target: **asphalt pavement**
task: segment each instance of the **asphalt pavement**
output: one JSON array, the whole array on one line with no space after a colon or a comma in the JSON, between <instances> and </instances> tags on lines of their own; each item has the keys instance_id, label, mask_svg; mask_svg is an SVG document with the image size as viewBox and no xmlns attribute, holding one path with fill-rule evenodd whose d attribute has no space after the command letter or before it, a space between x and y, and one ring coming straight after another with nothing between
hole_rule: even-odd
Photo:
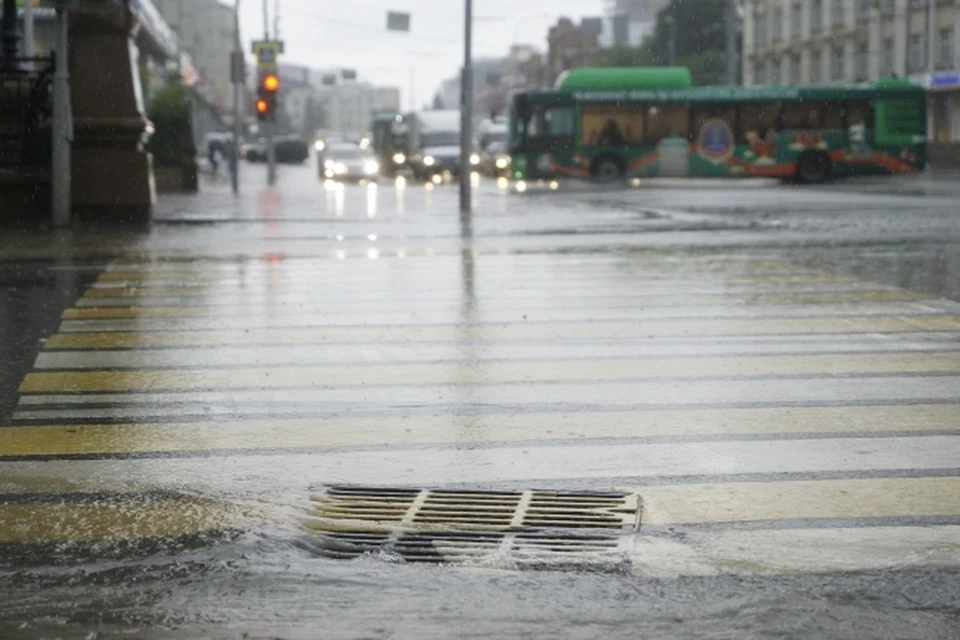
<instances>
[{"instance_id":1,"label":"asphalt pavement","mask_svg":"<svg viewBox=\"0 0 960 640\"><path fill-rule=\"evenodd\" d=\"M457 185L383 179L377 184L324 184L311 166L281 167L277 186L265 186L262 165L245 165L240 197L221 179L205 179L200 195L162 196L150 230L9 231L0 240L0 638L332 637L337 638L548 637L775 637L960 638L960 183L948 174L851 181L810 188L760 181L645 181L613 189L575 183L515 185L477 178L472 217L457 213Z\"/></svg>"}]
</instances>

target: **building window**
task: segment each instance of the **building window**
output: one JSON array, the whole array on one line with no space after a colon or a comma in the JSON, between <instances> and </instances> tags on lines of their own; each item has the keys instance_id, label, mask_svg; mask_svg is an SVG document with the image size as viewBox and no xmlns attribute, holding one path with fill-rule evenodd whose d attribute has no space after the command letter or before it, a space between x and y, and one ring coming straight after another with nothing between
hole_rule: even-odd
<instances>
[{"instance_id":1,"label":"building window","mask_svg":"<svg viewBox=\"0 0 960 640\"><path fill-rule=\"evenodd\" d=\"M832 79L835 81L842 81L845 76L845 48L842 44L833 48L832 57L833 55L833 68Z\"/></svg>"},{"instance_id":2,"label":"building window","mask_svg":"<svg viewBox=\"0 0 960 640\"><path fill-rule=\"evenodd\" d=\"M862 42L858 44L857 59L857 80L862 81L867 80L869 73L869 46L868 42Z\"/></svg>"},{"instance_id":3,"label":"building window","mask_svg":"<svg viewBox=\"0 0 960 640\"><path fill-rule=\"evenodd\" d=\"M792 17L792 35L795 37L802 37L803 15L803 5L799 3L795 3L793 6Z\"/></svg>"},{"instance_id":4,"label":"building window","mask_svg":"<svg viewBox=\"0 0 960 640\"><path fill-rule=\"evenodd\" d=\"M895 71L895 43L893 38L887 38L883 41L882 58L882 70L881 75L886 77L893 76Z\"/></svg>"},{"instance_id":5,"label":"building window","mask_svg":"<svg viewBox=\"0 0 960 640\"><path fill-rule=\"evenodd\" d=\"M767 45L767 17L765 13L756 13L754 17L755 31L755 41L757 45Z\"/></svg>"},{"instance_id":6,"label":"building window","mask_svg":"<svg viewBox=\"0 0 960 640\"><path fill-rule=\"evenodd\" d=\"M812 0L811 5L811 18L810 22L811 26L811 32L817 32L821 30L823 23L823 0Z\"/></svg>"},{"instance_id":7,"label":"building window","mask_svg":"<svg viewBox=\"0 0 960 640\"><path fill-rule=\"evenodd\" d=\"M773 16L773 38L774 42L780 42L783 38L783 10L778 6L774 9Z\"/></svg>"},{"instance_id":8,"label":"building window","mask_svg":"<svg viewBox=\"0 0 960 640\"><path fill-rule=\"evenodd\" d=\"M882 0L881 7L882 13L887 14L891 14L895 13L896 7L896 0Z\"/></svg>"},{"instance_id":9,"label":"building window","mask_svg":"<svg viewBox=\"0 0 960 640\"><path fill-rule=\"evenodd\" d=\"M834 26L843 26L845 22L845 4L846 0L833 0L833 16L832 21Z\"/></svg>"},{"instance_id":10,"label":"building window","mask_svg":"<svg viewBox=\"0 0 960 640\"><path fill-rule=\"evenodd\" d=\"M860 19L865 19L869 18L871 8L873 4L872 0L857 0L857 14Z\"/></svg>"},{"instance_id":11,"label":"building window","mask_svg":"<svg viewBox=\"0 0 960 640\"><path fill-rule=\"evenodd\" d=\"M774 59L771 64L772 65L771 78L771 84L776 85L781 85L781 65L779 59Z\"/></svg>"},{"instance_id":12,"label":"building window","mask_svg":"<svg viewBox=\"0 0 960 640\"><path fill-rule=\"evenodd\" d=\"M822 82L822 54L820 50L813 50L811 57L810 79L812 83L818 83Z\"/></svg>"},{"instance_id":13,"label":"building window","mask_svg":"<svg viewBox=\"0 0 960 640\"><path fill-rule=\"evenodd\" d=\"M800 54L793 54L791 61L791 82L796 85L802 84L802 58Z\"/></svg>"},{"instance_id":14,"label":"building window","mask_svg":"<svg viewBox=\"0 0 960 640\"><path fill-rule=\"evenodd\" d=\"M945 69L952 68L954 64L955 53L954 44L954 27L941 28L939 33L938 50L938 66Z\"/></svg>"},{"instance_id":15,"label":"building window","mask_svg":"<svg viewBox=\"0 0 960 640\"><path fill-rule=\"evenodd\" d=\"M923 39L921 34L911 34L909 41L909 61L910 71L921 71L924 67L924 62Z\"/></svg>"},{"instance_id":16,"label":"building window","mask_svg":"<svg viewBox=\"0 0 960 640\"><path fill-rule=\"evenodd\" d=\"M755 84L766 84L767 80L767 62L764 60L757 62L755 68Z\"/></svg>"}]
</instances>

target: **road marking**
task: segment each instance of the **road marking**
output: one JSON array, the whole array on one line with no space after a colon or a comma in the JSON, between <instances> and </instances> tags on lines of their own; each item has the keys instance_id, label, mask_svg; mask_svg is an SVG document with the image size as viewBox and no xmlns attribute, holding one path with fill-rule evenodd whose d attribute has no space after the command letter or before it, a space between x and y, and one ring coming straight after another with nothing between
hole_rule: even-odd
<instances>
[{"instance_id":1,"label":"road marking","mask_svg":"<svg viewBox=\"0 0 960 640\"><path fill-rule=\"evenodd\" d=\"M683 538L668 538L643 535L636 537L632 558L634 574L647 577L668 578L723 575L833 573L893 569L922 566L956 567L960 562L960 526L947 525L943 526L899 526L759 531L694 531L684 534Z\"/></svg>"},{"instance_id":2,"label":"road marking","mask_svg":"<svg viewBox=\"0 0 960 640\"><path fill-rule=\"evenodd\" d=\"M882 478L802 481L665 485L634 489L642 495L644 508L642 523L648 525L674 525L719 524L797 520L949 516L960 516L960 477L925 477L921 478Z\"/></svg>"},{"instance_id":3,"label":"road marking","mask_svg":"<svg viewBox=\"0 0 960 640\"><path fill-rule=\"evenodd\" d=\"M138 500L134 497L129 501L66 502L50 504L0 504L0 544L14 544L56 542L88 542L170 537L213 532L246 527L263 522L263 508L207 499L189 498L170 500Z\"/></svg>"},{"instance_id":4,"label":"road marking","mask_svg":"<svg viewBox=\"0 0 960 640\"><path fill-rule=\"evenodd\" d=\"M151 348L257 344L266 345L297 345L332 343L431 342L562 340L655 338L660 337L730 336L883 333L960 330L960 315L937 316L899 316L852 318L765 319L718 320L714 319L608 323L559 323L548 326L518 324L502 326L428 327L338 327L162 332L97 332L53 335L44 345L45 349Z\"/></svg>"},{"instance_id":5,"label":"road marking","mask_svg":"<svg viewBox=\"0 0 960 640\"><path fill-rule=\"evenodd\" d=\"M637 443L614 440L604 444L571 442L542 447L523 442L494 447L425 446L413 448L378 447L362 450L345 450L250 453L212 461L208 456L164 456L149 459L123 458L53 460L42 463L42 472L58 483L71 483L88 491L115 491L117 486L143 485L154 491L169 490L216 495L256 495L265 492L301 492L307 487L332 483L377 486L505 485L531 487L579 487L591 482L602 482L604 486L648 486L681 482L741 481L758 476L774 481L811 479L824 476L843 477L896 475L918 477L959 468L960 435L923 435L887 437L843 437L816 439L732 440L699 442ZM25 478L36 484L39 469L36 461L0 461L0 477L8 487Z\"/></svg>"},{"instance_id":6,"label":"road marking","mask_svg":"<svg viewBox=\"0 0 960 640\"><path fill-rule=\"evenodd\" d=\"M761 376L843 375L873 373L905 373L960 372L960 351L933 353L721 357L717 358L667 358L640 360L566 360L527 362L502 362L384 365L358 365L299 367L276 367L196 370L30 372L20 386L20 393L151 391L213 389L281 388L370 385L468 384L543 381L604 381L628 379L644 379Z\"/></svg>"},{"instance_id":7,"label":"road marking","mask_svg":"<svg viewBox=\"0 0 960 640\"><path fill-rule=\"evenodd\" d=\"M0 456L43 456L158 452L233 451L267 449L298 449L377 446L487 444L513 442L555 442L596 439L768 435L773 437L792 434L873 434L960 430L960 405L948 405L726 409L659 411L542 413L453 417L388 417L345 419L274 419L237 422L196 422L74 425L45 425L0 428Z\"/></svg>"},{"instance_id":8,"label":"road marking","mask_svg":"<svg viewBox=\"0 0 960 640\"><path fill-rule=\"evenodd\" d=\"M887 336L846 337L842 340L823 336L794 338L720 339L661 340L601 342L597 341L567 342L561 345L547 341L508 345L486 343L473 347L471 356L474 361L505 361L574 359L681 357L876 353L953 351L960 342L960 333L920 334L911 339L891 340ZM292 366L334 364L346 362L392 364L419 362L454 362L463 357L463 348L454 343L408 345L386 344L377 345L275 346L266 350L257 346L147 350L39 351L34 369L137 369Z\"/></svg>"},{"instance_id":9,"label":"road marking","mask_svg":"<svg viewBox=\"0 0 960 640\"><path fill-rule=\"evenodd\" d=\"M363 300L317 304L315 295L293 295L284 293L277 296L209 292L201 298L202 304L188 304L192 296L136 296L131 298L114 295L103 295L109 290L96 289L88 291L77 303L77 307L65 309L63 319L110 318L247 315L253 313L371 313L462 312L462 300L397 300L390 302L379 300ZM710 294L691 296L635 294L617 297L549 298L477 298L476 310L520 310L527 311L565 309L607 309L685 306L726 306L772 304L838 304L842 303L939 301L912 292L879 290L858 292L810 292L730 295ZM262 302L245 303L252 298L262 298Z\"/></svg>"},{"instance_id":10,"label":"road marking","mask_svg":"<svg viewBox=\"0 0 960 640\"><path fill-rule=\"evenodd\" d=\"M23 395L19 406L37 408L28 416L18 411L16 418L67 420L83 418L111 419L126 422L153 417L264 415L290 415L335 416L347 411L375 419L398 410L415 416L451 412L483 413L498 407L542 409L546 405L557 411L632 409L674 409L704 407L751 407L827 405L838 406L877 404L959 403L960 376L937 375L933 376L905 376L789 378L699 379L694 386L697 394L691 395L691 380L646 381L642 380L580 383L545 382L458 387L421 385L403 387L401 395L396 387L350 387L159 392L143 393L103 393Z\"/></svg>"}]
</instances>

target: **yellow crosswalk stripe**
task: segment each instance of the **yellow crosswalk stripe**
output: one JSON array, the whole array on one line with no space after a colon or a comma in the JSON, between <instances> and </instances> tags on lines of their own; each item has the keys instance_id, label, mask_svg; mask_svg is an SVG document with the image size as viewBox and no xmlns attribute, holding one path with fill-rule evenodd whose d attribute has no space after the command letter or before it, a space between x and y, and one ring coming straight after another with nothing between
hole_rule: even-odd
<instances>
[{"instance_id":1,"label":"yellow crosswalk stripe","mask_svg":"<svg viewBox=\"0 0 960 640\"><path fill-rule=\"evenodd\" d=\"M19 503L0 505L0 544L12 544L58 542L89 542L169 537L223 531L233 528L247 527L263 522L266 512L263 507L199 498L141 500L132 495L130 500L106 500L94 498L89 502Z\"/></svg>"},{"instance_id":2,"label":"yellow crosswalk stripe","mask_svg":"<svg viewBox=\"0 0 960 640\"><path fill-rule=\"evenodd\" d=\"M572 441L590 439L809 434L910 432L915 433L960 429L960 405L928 405L723 409L692 410L543 413L457 417L387 417L348 419L281 419L222 422L150 423L28 426L0 428L0 455L27 456L287 449L359 446L474 444L533 441Z\"/></svg>"},{"instance_id":3,"label":"yellow crosswalk stripe","mask_svg":"<svg viewBox=\"0 0 960 640\"><path fill-rule=\"evenodd\" d=\"M709 294L690 296L648 296L601 298L482 299L477 304L477 310L502 310L603 309L623 308L721 306L772 304L831 304L857 302L913 302L925 299L921 295L903 291L826 292L798 292L794 294L725 295ZM319 304L289 302L275 303L174 306L170 305L110 306L89 306L65 309L62 315L63 319L100 319L158 317L205 317L261 314L266 315L320 313L392 313L438 311L460 312L462 303L442 300L385 302L379 301L363 301Z\"/></svg>"},{"instance_id":4,"label":"yellow crosswalk stripe","mask_svg":"<svg viewBox=\"0 0 960 640\"><path fill-rule=\"evenodd\" d=\"M651 486L638 489L643 500L643 525L676 525L719 524L800 520L946 516L960 516L960 477L920 477L916 478L882 478L765 482L694 484Z\"/></svg>"},{"instance_id":5,"label":"yellow crosswalk stripe","mask_svg":"<svg viewBox=\"0 0 960 640\"><path fill-rule=\"evenodd\" d=\"M870 373L960 372L960 352L932 353L713 357L709 358L667 358L636 360L603 360L512 362L488 362L465 367L458 363L427 364L248 368L169 371L106 371L32 372L26 376L20 388L21 393L69 391L74 392L117 392L165 390L227 389L375 385L403 384L411 385L456 383L460 384L547 381L646 379L789 375L828 375Z\"/></svg>"},{"instance_id":6,"label":"yellow crosswalk stripe","mask_svg":"<svg viewBox=\"0 0 960 640\"><path fill-rule=\"evenodd\" d=\"M740 336L748 335L886 333L960 330L960 315L931 315L927 316L875 316L835 318L774 319L712 319L595 323L540 323L532 325L522 323L449 327L344 327L190 331L117 332L62 333L53 335L44 345L46 349L91 349L146 348L270 344L419 342L455 342L471 340L501 341L526 340L627 339L665 337Z\"/></svg>"}]
</instances>

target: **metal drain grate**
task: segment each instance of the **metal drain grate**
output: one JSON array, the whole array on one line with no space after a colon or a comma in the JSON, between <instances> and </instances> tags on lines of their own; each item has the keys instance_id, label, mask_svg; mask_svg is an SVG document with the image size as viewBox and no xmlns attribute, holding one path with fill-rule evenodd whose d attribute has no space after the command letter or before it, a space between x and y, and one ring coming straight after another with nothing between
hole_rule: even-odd
<instances>
[{"instance_id":1,"label":"metal drain grate","mask_svg":"<svg viewBox=\"0 0 960 640\"><path fill-rule=\"evenodd\" d=\"M314 498L307 526L320 535L319 550L326 557L344 559L373 555L411 562L454 563L501 563L528 568L582 567L619 565L626 561L629 533L639 529L640 501L636 494L535 491L461 491L333 486Z\"/></svg>"}]
</instances>

